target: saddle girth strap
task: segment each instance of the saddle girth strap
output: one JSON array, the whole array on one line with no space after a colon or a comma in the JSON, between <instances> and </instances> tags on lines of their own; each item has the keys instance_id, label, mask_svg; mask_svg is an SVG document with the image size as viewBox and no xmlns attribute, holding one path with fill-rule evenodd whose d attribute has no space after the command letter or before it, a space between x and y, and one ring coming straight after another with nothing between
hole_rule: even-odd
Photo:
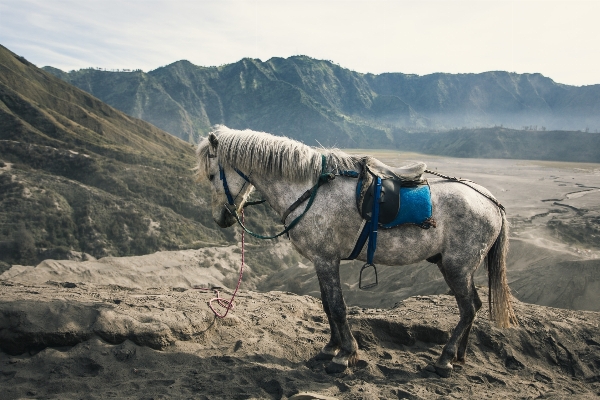
<instances>
[{"instance_id":1,"label":"saddle girth strap","mask_svg":"<svg viewBox=\"0 0 600 400\"><path fill-rule=\"evenodd\" d=\"M370 220L364 222L362 229L357 239L354 247L350 255L344 260L352 260L356 259L364 247L365 243L369 240L367 251L367 263L372 265L376 248L378 230L379 204L381 195L382 181L380 177L376 177L376 183L374 187L374 199L371 216Z\"/></svg>"},{"instance_id":2,"label":"saddle girth strap","mask_svg":"<svg viewBox=\"0 0 600 400\"><path fill-rule=\"evenodd\" d=\"M373 265L374 254L375 254L377 243L378 226L380 202L382 183L382 179L378 176L376 179L376 184L374 190L374 201L372 214L371 219L371 223L367 253L367 264Z\"/></svg>"}]
</instances>

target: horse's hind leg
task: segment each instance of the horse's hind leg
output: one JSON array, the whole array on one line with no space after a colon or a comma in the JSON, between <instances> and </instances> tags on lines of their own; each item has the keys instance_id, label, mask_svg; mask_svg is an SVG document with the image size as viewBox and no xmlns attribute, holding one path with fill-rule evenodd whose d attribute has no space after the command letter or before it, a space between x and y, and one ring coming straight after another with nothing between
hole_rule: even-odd
<instances>
[{"instance_id":1,"label":"horse's hind leg","mask_svg":"<svg viewBox=\"0 0 600 400\"><path fill-rule=\"evenodd\" d=\"M332 336L326 350L330 344L332 350L339 346L339 350L325 370L329 373L335 373L344 371L350 365L356 362L358 346L351 332L347 321L346 306L343 298L339 274L339 260L330 260L313 259L321 288L322 297L324 308L329 309L328 317L332 328Z\"/></svg>"},{"instance_id":2,"label":"horse's hind leg","mask_svg":"<svg viewBox=\"0 0 600 400\"><path fill-rule=\"evenodd\" d=\"M449 341L444 347L441 355L434 366L439 375L446 377L449 376L453 368L452 363L457 360L464 359L466 349L468 340L468 335L477 311L481 305L480 301L473 284L472 277L475 268L468 269L460 267L447 259L441 261L439 266L443 273L445 280L455 295L460 315L459 321L452 333Z\"/></svg>"},{"instance_id":3,"label":"horse's hind leg","mask_svg":"<svg viewBox=\"0 0 600 400\"><path fill-rule=\"evenodd\" d=\"M460 342L457 352L456 358L456 362L463 364L465 363L466 352L470 331L473 324L473 320L467 328ZM473 280L471 280L472 284L473 300L473 305L475 309L475 314L481 308L482 302L478 294L474 284Z\"/></svg>"}]
</instances>

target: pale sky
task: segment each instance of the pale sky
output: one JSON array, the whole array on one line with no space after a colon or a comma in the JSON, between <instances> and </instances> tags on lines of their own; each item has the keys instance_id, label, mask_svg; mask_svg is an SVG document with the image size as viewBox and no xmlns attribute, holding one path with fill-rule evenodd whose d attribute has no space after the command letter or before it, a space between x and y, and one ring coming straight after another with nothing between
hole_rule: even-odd
<instances>
[{"instance_id":1,"label":"pale sky","mask_svg":"<svg viewBox=\"0 0 600 400\"><path fill-rule=\"evenodd\" d=\"M235 62L247 56L265 61L272 57L287 57L300 54L333 61L343 67L363 73L401 72L423 75L435 72L474 73L495 70L523 73L539 72L557 82L574 85L600 84L600 0L576 1L523 0L519 1L480 0L476 1L330 0L279 0L275 1L245 0L0 0L0 43L38 66L50 65L67 71L89 67L152 70L184 58L200 66L213 66Z\"/></svg>"}]
</instances>

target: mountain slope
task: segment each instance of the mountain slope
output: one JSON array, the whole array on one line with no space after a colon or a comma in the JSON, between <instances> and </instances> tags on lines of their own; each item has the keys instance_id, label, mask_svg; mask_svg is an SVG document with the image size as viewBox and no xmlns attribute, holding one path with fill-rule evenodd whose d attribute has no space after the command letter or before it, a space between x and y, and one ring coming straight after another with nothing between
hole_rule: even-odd
<instances>
[{"instance_id":1,"label":"mountain slope","mask_svg":"<svg viewBox=\"0 0 600 400\"><path fill-rule=\"evenodd\" d=\"M587 132L553 131L525 131L496 127L491 128L459 129L437 133L425 132L411 133L396 130L393 134L396 141L397 148L401 150L454 157L471 158L517 159L586 162L600 162L600 134Z\"/></svg>"},{"instance_id":2,"label":"mountain slope","mask_svg":"<svg viewBox=\"0 0 600 400\"><path fill-rule=\"evenodd\" d=\"M535 125L549 129L577 130L600 129L600 85L577 87L559 84L540 74L520 74L497 71L474 74L449 74L439 73L422 76L393 73L374 75L354 72L327 61L300 56L286 58L272 58L267 61L246 58L235 63L216 67L199 67L187 61L179 61L149 72L112 72L88 69L66 73L51 67L46 70L79 87L128 114L146 120L184 140L194 142L214 124L224 124L237 128L250 128L293 137L312 145L321 144L342 147L386 148L397 143L391 133L393 129L423 130L500 125L516 128Z\"/></svg>"},{"instance_id":3,"label":"mountain slope","mask_svg":"<svg viewBox=\"0 0 600 400\"><path fill-rule=\"evenodd\" d=\"M45 257L63 258L71 251L87 252L94 256L144 254L158 250L197 247L206 244L224 244L234 239L234 230L221 230L213 222L210 214L208 186L194 182L192 169L195 163L194 146L179 139L149 124L118 111L83 91L43 71L5 48L0 46L0 210L0 261L31 264ZM256 211L264 215L264 207Z\"/></svg>"}]
</instances>

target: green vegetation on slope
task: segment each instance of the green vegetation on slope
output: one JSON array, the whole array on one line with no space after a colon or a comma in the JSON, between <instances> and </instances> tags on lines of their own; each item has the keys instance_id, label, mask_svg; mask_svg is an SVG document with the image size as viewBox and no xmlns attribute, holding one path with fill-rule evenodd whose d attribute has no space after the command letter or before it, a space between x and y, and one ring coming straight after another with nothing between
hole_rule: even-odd
<instances>
[{"instance_id":1,"label":"green vegetation on slope","mask_svg":"<svg viewBox=\"0 0 600 400\"><path fill-rule=\"evenodd\" d=\"M71 250L85 252L97 257L111 255L119 256L143 254L160 250L198 247L210 244L222 244L235 240L235 231L218 229L210 214L210 194L207 186L194 182L192 169L195 162L194 147L143 121L132 118L78 89L41 70L0 46L0 210L0 260L30 264L46 253L60 258ZM261 207L257 211L264 231L272 224L266 208Z\"/></svg>"}]
</instances>

